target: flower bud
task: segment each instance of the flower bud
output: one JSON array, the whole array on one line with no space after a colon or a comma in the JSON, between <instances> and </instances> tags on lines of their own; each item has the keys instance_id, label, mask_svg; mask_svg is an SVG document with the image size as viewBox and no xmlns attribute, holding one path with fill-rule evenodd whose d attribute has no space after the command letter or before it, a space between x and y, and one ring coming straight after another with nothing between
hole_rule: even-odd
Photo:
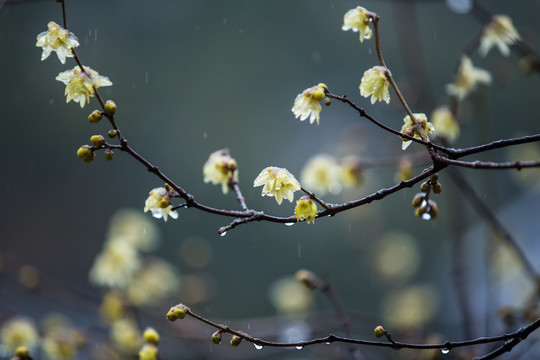
<instances>
[{"instance_id":1,"label":"flower bud","mask_svg":"<svg viewBox=\"0 0 540 360\"><path fill-rule=\"evenodd\" d=\"M112 115L116 112L117 108L116 104L111 100L107 100L107 101L105 104L105 111L108 115Z\"/></svg>"},{"instance_id":2,"label":"flower bud","mask_svg":"<svg viewBox=\"0 0 540 360\"><path fill-rule=\"evenodd\" d=\"M429 206L428 213L431 217L431 219L433 219L437 217L439 213L439 210L437 205L434 201L430 200L428 202Z\"/></svg>"},{"instance_id":3,"label":"flower bud","mask_svg":"<svg viewBox=\"0 0 540 360\"><path fill-rule=\"evenodd\" d=\"M85 159L91 156L92 152L92 150L90 146L88 145L82 145L77 151L77 156L82 159Z\"/></svg>"},{"instance_id":4,"label":"flower bud","mask_svg":"<svg viewBox=\"0 0 540 360\"><path fill-rule=\"evenodd\" d=\"M239 346L242 340L242 338L241 337L237 335L233 335L230 341L230 344L233 346Z\"/></svg>"},{"instance_id":5,"label":"flower bud","mask_svg":"<svg viewBox=\"0 0 540 360\"><path fill-rule=\"evenodd\" d=\"M98 110L94 110L88 117L88 121L91 123L97 123L101 120L102 116L102 112Z\"/></svg>"},{"instance_id":6,"label":"flower bud","mask_svg":"<svg viewBox=\"0 0 540 360\"><path fill-rule=\"evenodd\" d=\"M296 279L303 283L308 289L313 290L317 288L319 281L318 277L312 272L308 270L302 269L296 272Z\"/></svg>"},{"instance_id":7,"label":"flower bud","mask_svg":"<svg viewBox=\"0 0 540 360\"><path fill-rule=\"evenodd\" d=\"M330 106L332 101L331 102L331 98L328 98L328 97L324 99L324 103L326 106Z\"/></svg>"},{"instance_id":8,"label":"flower bud","mask_svg":"<svg viewBox=\"0 0 540 360\"><path fill-rule=\"evenodd\" d=\"M440 183L438 182L436 182L432 185L432 189L435 194L440 194L442 191L442 187Z\"/></svg>"},{"instance_id":9,"label":"flower bud","mask_svg":"<svg viewBox=\"0 0 540 360\"><path fill-rule=\"evenodd\" d=\"M117 136L118 132L118 131L113 129L108 132L108 137L111 138L115 138Z\"/></svg>"},{"instance_id":10,"label":"flower bud","mask_svg":"<svg viewBox=\"0 0 540 360\"><path fill-rule=\"evenodd\" d=\"M374 332L375 336L379 338L385 335L386 333L386 331L382 326L378 325L374 330Z\"/></svg>"},{"instance_id":11,"label":"flower bud","mask_svg":"<svg viewBox=\"0 0 540 360\"><path fill-rule=\"evenodd\" d=\"M173 321L180 319L182 319L186 316L187 310L187 309L184 305L180 304L178 304L170 309L166 316L168 320Z\"/></svg>"},{"instance_id":12,"label":"flower bud","mask_svg":"<svg viewBox=\"0 0 540 360\"><path fill-rule=\"evenodd\" d=\"M434 174L429 177L430 182L434 183L438 181L438 177L439 178L437 173Z\"/></svg>"},{"instance_id":13,"label":"flower bud","mask_svg":"<svg viewBox=\"0 0 540 360\"><path fill-rule=\"evenodd\" d=\"M143 336L146 343L151 344L157 345L159 343L160 337L159 333L153 328L149 327L144 330Z\"/></svg>"},{"instance_id":14,"label":"flower bud","mask_svg":"<svg viewBox=\"0 0 540 360\"><path fill-rule=\"evenodd\" d=\"M109 161L113 159L114 155L114 153L111 149L107 149L104 153L104 156L105 160Z\"/></svg>"},{"instance_id":15,"label":"flower bud","mask_svg":"<svg viewBox=\"0 0 540 360\"><path fill-rule=\"evenodd\" d=\"M103 136L101 135L93 135L90 139L90 140L94 146L99 147L101 147L105 142L105 140Z\"/></svg>"},{"instance_id":16,"label":"flower bud","mask_svg":"<svg viewBox=\"0 0 540 360\"><path fill-rule=\"evenodd\" d=\"M214 332L211 339L214 344L220 344L222 340L222 332L223 331L219 330L215 332Z\"/></svg>"},{"instance_id":17,"label":"flower bud","mask_svg":"<svg viewBox=\"0 0 540 360\"><path fill-rule=\"evenodd\" d=\"M420 187L420 191L424 193L427 193L429 190L430 186L427 182L423 182Z\"/></svg>"},{"instance_id":18,"label":"flower bud","mask_svg":"<svg viewBox=\"0 0 540 360\"><path fill-rule=\"evenodd\" d=\"M423 193L419 193L415 195L412 201L412 206L416 208L421 206L423 201L424 201L425 194Z\"/></svg>"},{"instance_id":19,"label":"flower bud","mask_svg":"<svg viewBox=\"0 0 540 360\"><path fill-rule=\"evenodd\" d=\"M24 346L20 346L16 348L15 353L16 357L19 359L30 359L30 356L28 348Z\"/></svg>"}]
</instances>

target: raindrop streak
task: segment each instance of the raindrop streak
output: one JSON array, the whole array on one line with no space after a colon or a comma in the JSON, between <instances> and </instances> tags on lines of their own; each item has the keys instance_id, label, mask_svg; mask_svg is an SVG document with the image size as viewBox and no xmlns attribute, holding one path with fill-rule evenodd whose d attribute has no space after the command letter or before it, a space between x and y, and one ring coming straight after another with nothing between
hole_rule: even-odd
<instances>
[{"instance_id":1,"label":"raindrop streak","mask_svg":"<svg viewBox=\"0 0 540 360\"><path fill-rule=\"evenodd\" d=\"M206 139L208 135L207 136L207 132L203 132L203 139Z\"/></svg>"},{"instance_id":2,"label":"raindrop streak","mask_svg":"<svg viewBox=\"0 0 540 360\"><path fill-rule=\"evenodd\" d=\"M94 37L96 43L97 41L97 29L94 29Z\"/></svg>"},{"instance_id":3,"label":"raindrop streak","mask_svg":"<svg viewBox=\"0 0 540 360\"><path fill-rule=\"evenodd\" d=\"M227 19L225 16L223 19L223 25L227 25Z\"/></svg>"},{"instance_id":4,"label":"raindrop streak","mask_svg":"<svg viewBox=\"0 0 540 360\"><path fill-rule=\"evenodd\" d=\"M301 244L298 244L298 258L301 258Z\"/></svg>"},{"instance_id":5,"label":"raindrop streak","mask_svg":"<svg viewBox=\"0 0 540 360\"><path fill-rule=\"evenodd\" d=\"M451 351L448 349L445 348L441 349L442 354L447 354Z\"/></svg>"},{"instance_id":6,"label":"raindrop streak","mask_svg":"<svg viewBox=\"0 0 540 360\"><path fill-rule=\"evenodd\" d=\"M226 235L227 231L226 231L222 233L219 235L222 237Z\"/></svg>"},{"instance_id":7,"label":"raindrop streak","mask_svg":"<svg viewBox=\"0 0 540 360\"><path fill-rule=\"evenodd\" d=\"M261 350L263 347L264 346L255 343L254 345L257 350Z\"/></svg>"},{"instance_id":8,"label":"raindrop streak","mask_svg":"<svg viewBox=\"0 0 540 360\"><path fill-rule=\"evenodd\" d=\"M285 223L286 226L290 226L294 225L294 222L288 222L290 223Z\"/></svg>"},{"instance_id":9,"label":"raindrop streak","mask_svg":"<svg viewBox=\"0 0 540 360\"><path fill-rule=\"evenodd\" d=\"M145 84L148 84L148 72L146 72L145 75Z\"/></svg>"},{"instance_id":10,"label":"raindrop streak","mask_svg":"<svg viewBox=\"0 0 540 360\"><path fill-rule=\"evenodd\" d=\"M303 346L296 346L296 349L301 350L303 349Z\"/></svg>"}]
</instances>

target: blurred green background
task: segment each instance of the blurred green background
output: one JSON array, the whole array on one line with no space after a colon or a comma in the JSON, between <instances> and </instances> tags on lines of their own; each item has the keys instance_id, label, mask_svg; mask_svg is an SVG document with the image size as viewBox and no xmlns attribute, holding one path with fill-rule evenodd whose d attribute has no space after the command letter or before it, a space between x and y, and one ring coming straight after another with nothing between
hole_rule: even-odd
<instances>
[{"instance_id":1,"label":"blurred green background","mask_svg":"<svg viewBox=\"0 0 540 360\"><path fill-rule=\"evenodd\" d=\"M295 96L306 88L324 81L333 93L345 94L382 122L399 130L404 114L392 92L390 106L359 97L358 86L364 70L378 64L373 39L360 44L357 33L341 31L344 12L358 4L381 15L381 40L386 62L415 112L430 114L433 108L448 101L443 87L450 81L464 45L481 31L483 25L470 15L452 12L444 1L176 1L94 1L67 1L68 28L77 35L81 44L77 51L84 64L109 77L114 86L100 89L103 98L116 101L118 124L133 147L204 204L227 209L240 208L232 194L223 197L220 187L202 183L202 167L211 152L228 147L239 165L240 184L249 207L282 216L292 215L295 206L285 201L280 207L250 184L265 166L285 167L298 177L304 164L314 154L324 152L340 158L353 153L367 160L403 155L400 141L357 116L353 110L337 102L322 111L320 127L296 120L290 110ZM436 198L442 216L429 223L414 217L410 201L418 189L408 189L383 200L309 225L303 223L288 227L279 224L252 223L238 227L221 238L216 231L233 220L193 210L179 210L179 220L154 220L161 230L161 245L154 253L177 266L181 277L196 274L203 276L209 289L203 301L187 306L217 321L233 321L276 316L268 290L275 281L305 267L329 280L354 320L353 336L371 339L374 326L385 322L383 302L411 286L427 286L434 297L434 315L421 327L424 333L438 332L443 338L460 339L464 336L452 275L452 247L454 235L478 224L479 219L444 172L440 174L444 192ZM118 151L113 162L105 162L100 155L89 166L75 156L77 148L95 134L106 134L109 129L104 121L94 126L85 119L97 105L95 98L82 110L76 103L65 104L64 85L54 79L58 73L76 65L71 58L63 66L53 54L42 63L35 39L51 20L61 24L61 8L53 1L4 2L0 10L0 108L3 127L1 185L2 191L0 253L5 263L33 265L45 276L73 289L100 294L88 281L88 273L103 244L111 215L125 207L142 211L149 190L164 184L132 159ZM515 55L504 58L494 48L485 60L474 53L473 63L492 72L494 85L482 88L463 103L462 135L455 146L464 147L540 130L537 112L539 74L524 74ZM294 358L347 358L346 346L336 345L321 355L321 349L291 352L259 351L244 343L236 354L225 345L210 347L209 342L193 343L181 336L164 353L164 359L257 357ZM508 171L463 171L492 210L504 208L533 189ZM409 234L417 259L410 277L384 280L376 260L387 234ZM491 14L509 14L525 42L540 52L539 2L532 0L514 1L479 1ZM40 295L21 292L9 279L12 274L5 270L0 295L1 319L17 313L39 317L43 311L69 311L55 302L36 302ZM359 198L394 184L395 168L366 170L364 187L325 197L326 201L336 203ZM203 269L193 269L180 256L180 245L193 237L210 246L211 260ZM311 329L311 336L343 333L336 318L331 319ZM319 293L309 312L330 314L331 304ZM362 349L374 359L397 356L389 350ZM538 210L516 207L522 221L537 217ZM507 151L496 151L479 157L496 161L507 161ZM270 329L240 328L255 335L280 333L277 325ZM74 305L73 316L91 324L92 311L80 312ZM478 319L494 318L494 309L478 309ZM494 234L486 232L470 239L490 242ZM172 297L169 306L186 300ZM407 152L423 151L414 144ZM169 328L171 339L177 329Z\"/></svg>"}]
</instances>

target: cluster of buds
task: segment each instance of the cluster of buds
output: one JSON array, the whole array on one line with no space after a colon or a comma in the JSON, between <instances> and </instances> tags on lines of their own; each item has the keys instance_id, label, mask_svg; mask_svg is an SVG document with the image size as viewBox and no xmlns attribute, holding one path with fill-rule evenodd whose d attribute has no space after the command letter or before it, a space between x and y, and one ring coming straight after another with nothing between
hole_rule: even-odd
<instances>
[{"instance_id":1,"label":"cluster of buds","mask_svg":"<svg viewBox=\"0 0 540 360\"><path fill-rule=\"evenodd\" d=\"M433 200L429 199L430 193L439 194L442 192L442 187L438 180L438 174L432 174L426 182L422 183L420 187L421 192L415 195L413 199L412 204L415 209L415 215L425 220L429 220L437 217L439 212L437 204Z\"/></svg>"},{"instance_id":2,"label":"cluster of buds","mask_svg":"<svg viewBox=\"0 0 540 360\"><path fill-rule=\"evenodd\" d=\"M77 151L77 156L87 163L91 163L94 159L96 150L106 148L107 146L105 139L102 135L93 135L90 139L93 146L88 145L84 145L80 147ZM107 148L104 153L104 158L107 160L113 160L114 152L109 148Z\"/></svg>"},{"instance_id":3,"label":"cluster of buds","mask_svg":"<svg viewBox=\"0 0 540 360\"><path fill-rule=\"evenodd\" d=\"M143 332L143 337L145 342L139 352L139 360L158 360L158 345L160 338L159 334L154 328L149 327Z\"/></svg>"}]
</instances>

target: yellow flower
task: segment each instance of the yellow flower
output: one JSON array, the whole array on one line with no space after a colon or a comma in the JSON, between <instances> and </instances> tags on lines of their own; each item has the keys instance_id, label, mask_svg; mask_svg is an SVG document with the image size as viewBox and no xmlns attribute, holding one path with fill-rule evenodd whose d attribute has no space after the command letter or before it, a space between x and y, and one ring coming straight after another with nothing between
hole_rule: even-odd
<instances>
[{"instance_id":1,"label":"yellow flower","mask_svg":"<svg viewBox=\"0 0 540 360\"><path fill-rule=\"evenodd\" d=\"M140 349L139 354L139 360L157 360L158 358L158 349L155 345L151 344L144 344L142 348Z\"/></svg>"},{"instance_id":2,"label":"yellow flower","mask_svg":"<svg viewBox=\"0 0 540 360\"><path fill-rule=\"evenodd\" d=\"M270 300L276 309L280 312L286 314L296 314L304 312L312 305L313 301L312 292L303 284L296 280L296 278L292 276L286 276L275 281L270 287L269 294Z\"/></svg>"},{"instance_id":3,"label":"yellow flower","mask_svg":"<svg viewBox=\"0 0 540 360\"><path fill-rule=\"evenodd\" d=\"M142 337L137 325L133 320L128 318L124 319L118 320L111 325L110 334L111 339L117 348L123 352L127 354L136 354L141 346L142 344Z\"/></svg>"},{"instance_id":4,"label":"yellow flower","mask_svg":"<svg viewBox=\"0 0 540 360\"><path fill-rule=\"evenodd\" d=\"M229 188L229 182L234 173L234 180L238 182L237 170L237 163L230 155L228 149L223 149L212 153L203 168L204 182L206 183L210 182L215 185L220 184L222 185L222 192L227 195Z\"/></svg>"},{"instance_id":5,"label":"yellow flower","mask_svg":"<svg viewBox=\"0 0 540 360\"><path fill-rule=\"evenodd\" d=\"M158 304L162 301L170 298L178 289L180 284L180 280L174 267L170 264L158 258L151 258L145 262L145 266L136 273L126 292L127 297L131 304L138 306Z\"/></svg>"},{"instance_id":6,"label":"yellow flower","mask_svg":"<svg viewBox=\"0 0 540 360\"><path fill-rule=\"evenodd\" d=\"M381 66L374 66L374 67L364 72L359 88L362 96L367 97L371 96L371 103L374 104L377 100L381 101L384 100L387 104L390 102L389 87L389 82L388 82L385 74L386 72L386 68Z\"/></svg>"},{"instance_id":7,"label":"yellow flower","mask_svg":"<svg viewBox=\"0 0 540 360\"><path fill-rule=\"evenodd\" d=\"M301 176L302 184L310 190L315 191L318 195L323 195L329 192L333 194L337 194L341 192L342 188L341 179L342 181L342 169L335 158L327 154L318 154L309 159L302 171Z\"/></svg>"},{"instance_id":8,"label":"yellow flower","mask_svg":"<svg viewBox=\"0 0 540 360\"><path fill-rule=\"evenodd\" d=\"M159 230L155 222L150 219L146 216L140 213L140 210L130 209L120 209L111 218L107 234L107 242L122 240L128 243L138 251L145 252L155 249L159 243Z\"/></svg>"},{"instance_id":9,"label":"yellow flower","mask_svg":"<svg viewBox=\"0 0 540 360\"><path fill-rule=\"evenodd\" d=\"M420 139L422 138L416 124L415 124L408 114L404 119L404 124L402 127L401 132L413 137ZM419 122L419 126L421 127L423 131L426 136L435 130L433 124L427 121L427 116L422 113L415 113L414 116ZM403 138L402 149L405 150L413 141ZM426 139L429 141L429 138Z\"/></svg>"},{"instance_id":10,"label":"yellow flower","mask_svg":"<svg viewBox=\"0 0 540 360\"><path fill-rule=\"evenodd\" d=\"M431 117L433 125L437 130L437 135L445 137L451 144L458 138L460 131L459 124L450 110L446 106L442 106L435 109L432 114Z\"/></svg>"},{"instance_id":11,"label":"yellow flower","mask_svg":"<svg viewBox=\"0 0 540 360\"><path fill-rule=\"evenodd\" d=\"M85 72L82 72L79 66L75 66L73 69L60 73L55 79L62 82L66 85L65 94L67 96L66 103L72 100L79 103L82 109L88 101L89 103L89 98L94 95L95 90L101 86L109 86L113 84L107 77L99 75L97 72L88 67L84 67Z\"/></svg>"},{"instance_id":12,"label":"yellow flower","mask_svg":"<svg viewBox=\"0 0 540 360\"><path fill-rule=\"evenodd\" d=\"M510 17L503 15L497 15L492 18L490 23L485 28L483 32L482 37L480 40L480 46L479 51L481 55L485 57L491 48L495 45L497 46L502 55L507 56L511 53L508 45L512 45L521 39L520 35L515 28Z\"/></svg>"},{"instance_id":13,"label":"yellow flower","mask_svg":"<svg viewBox=\"0 0 540 360\"><path fill-rule=\"evenodd\" d=\"M77 37L72 33L56 24L56 23L52 21L48 23L49 30L41 33L37 37L36 47L40 47L43 49L41 59L43 62L54 50L57 54L58 58L63 65L66 61L66 57L73 57L71 49L80 45L79 44Z\"/></svg>"},{"instance_id":14,"label":"yellow flower","mask_svg":"<svg viewBox=\"0 0 540 360\"><path fill-rule=\"evenodd\" d=\"M141 266L139 256L134 247L125 241L118 240L109 242L102 253L96 258L89 275L92 282L97 285L106 286L113 288L119 288L124 289L132 282L134 274Z\"/></svg>"},{"instance_id":15,"label":"yellow flower","mask_svg":"<svg viewBox=\"0 0 540 360\"><path fill-rule=\"evenodd\" d=\"M358 6L356 8L348 10L344 16L344 23L342 27L342 31L347 31L352 29L353 32L360 32L360 42L363 42L364 39L370 39L372 35L372 31L368 24L371 20L371 16L369 11L362 7Z\"/></svg>"},{"instance_id":16,"label":"yellow flower","mask_svg":"<svg viewBox=\"0 0 540 360\"><path fill-rule=\"evenodd\" d=\"M305 219L307 223L314 222L315 218L317 214L317 206L308 196L304 196L297 200L297 204L295 208L295 215L298 221Z\"/></svg>"},{"instance_id":17,"label":"yellow flower","mask_svg":"<svg viewBox=\"0 0 540 360\"><path fill-rule=\"evenodd\" d=\"M449 95L457 96L461 100L463 99L476 88L479 83L487 84L491 83L491 76L488 71L474 67L472 62L469 57L463 55L458 69L452 84L447 84L446 89Z\"/></svg>"},{"instance_id":18,"label":"yellow flower","mask_svg":"<svg viewBox=\"0 0 540 360\"><path fill-rule=\"evenodd\" d=\"M37 346L39 341L39 336L36 328L33 322L28 319L21 317L14 317L3 324L0 332L1 344L11 352L15 352L18 346L23 346L31 350Z\"/></svg>"},{"instance_id":19,"label":"yellow flower","mask_svg":"<svg viewBox=\"0 0 540 360\"><path fill-rule=\"evenodd\" d=\"M178 213L172 209L169 192L163 187L159 187L161 188L156 188L150 191L149 196L145 201L145 205L144 212L151 211L153 217L158 218L163 218L166 222L169 215L173 219L178 219Z\"/></svg>"},{"instance_id":20,"label":"yellow flower","mask_svg":"<svg viewBox=\"0 0 540 360\"><path fill-rule=\"evenodd\" d=\"M316 120L319 125L320 113L322 109L320 102L325 96L326 92L328 92L328 89L325 84L321 83L316 86L306 89L302 93L297 95L294 102L293 106L291 110L294 114L296 118L300 118L301 122L310 117L310 123L312 123Z\"/></svg>"},{"instance_id":21,"label":"yellow flower","mask_svg":"<svg viewBox=\"0 0 540 360\"><path fill-rule=\"evenodd\" d=\"M262 192L262 196L275 196L277 203L281 205L283 198L285 198L292 202L294 198L294 192L301 189L299 182L296 179L289 171L284 168L274 167L268 167L263 169L256 179L254 181L254 187L260 186L264 185Z\"/></svg>"},{"instance_id":22,"label":"yellow flower","mask_svg":"<svg viewBox=\"0 0 540 360\"><path fill-rule=\"evenodd\" d=\"M342 177L342 181L345 187L356 187L362 185L364 181L360 159L355 156L349 156L341 160Z\"/></svg>"}]
</instances>

